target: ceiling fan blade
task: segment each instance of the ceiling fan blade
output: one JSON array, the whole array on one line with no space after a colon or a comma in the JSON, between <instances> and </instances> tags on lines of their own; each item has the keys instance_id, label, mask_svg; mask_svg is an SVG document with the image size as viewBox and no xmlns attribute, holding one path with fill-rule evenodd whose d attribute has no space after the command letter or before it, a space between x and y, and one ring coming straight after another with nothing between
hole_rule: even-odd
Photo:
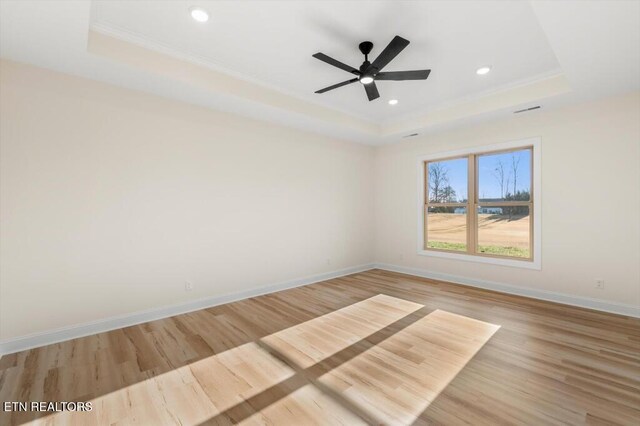
<instances>
[{"instance_id":1,"label":"ceiling fan blade","mask_svg":"<svg viewBox=\"0 0 640 426\"><path fill-rule=\"evenodd\" d=\"M412 80L423 80L427 79L431 71L432 70L414 70L410 71L404 71L386 72L382 72L376 75L375 80L391 80L395 81Z\"/></svg>"},{"instance_id":2,"label":"ceiling fan blade","mask_svg":"<svg viewBox=\"0 0 640 426\"><path fill-rule=\"evenodd\" d=\"M375 82L370 82L372 83L362 85L364 86L364 87L369 100L370 101L377 99L380 96L376 85Z\"/></svg>"},{"instance_id":3,"label":"ceiling fan blade","mask_svg":"<svg viewBox=\"0 0 640 426\"><path fill-rule=\"evenodd\" d=\"M353 79L349 80L326 87L315 92L316 93L320 94L352 83L358 81L358 77Z\"/></svg>"},{"instance_id":4,"label":"ceiling fan blade","mask_svg":"<svg viewBox=\"0 0 640 426\"><path fill-rule=\"evenodd\" d=\"M341 69L356 75L360 75L360 71L352 67L330 57L322 53L319 52L311 56L317 59Z\"/></svg>"},{"instance_id":5,"label":"ceiling fan blade","mask_svg":"<svg viewBox=\"0 0 640 426\"><path fill-rule=\"evenodd\" d=\"M403 50L407 46L409 45L409 41L399 36L395 36L393 40L389 43L376 59L375 59L368 69L375 68L380 71Z\"/></svg>"}]
</instances>

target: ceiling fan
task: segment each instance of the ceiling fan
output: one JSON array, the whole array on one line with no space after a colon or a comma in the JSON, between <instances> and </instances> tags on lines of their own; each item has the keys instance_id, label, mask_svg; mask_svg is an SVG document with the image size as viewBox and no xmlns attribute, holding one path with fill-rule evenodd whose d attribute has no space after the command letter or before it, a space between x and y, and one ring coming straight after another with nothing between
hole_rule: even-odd
<instances>
[{"instance_id":1,"label":"ceiling fan","mask_svg":"<svg viewBox=\"0 0 640 426\"><path fill-rule=\"evenodd\" d=\"M376 99L380 96L375 82L377 80L391 80L395 81L412 80L424 80L428 78L431 70L396 71L386 72L381 72L383 68L397 56L410 42L399 36L395 36L393 39L371 64L367 58L373 47L373 43L369 41L365 41L359 44L359 49L365 56L365 60L358 69L352 67L319 52L311 56L357 76L352 79L326 87L315 92L319 94L359 81L364 87L369 101Z\"/></svg>"}]
</instances>

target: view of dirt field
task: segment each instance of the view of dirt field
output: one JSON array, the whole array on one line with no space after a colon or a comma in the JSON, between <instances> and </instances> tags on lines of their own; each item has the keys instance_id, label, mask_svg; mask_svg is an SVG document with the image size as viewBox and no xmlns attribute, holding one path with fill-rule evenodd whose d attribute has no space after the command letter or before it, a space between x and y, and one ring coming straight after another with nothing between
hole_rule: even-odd
<instances>
[{"instance_id":1,"label":"view of dirt field","mask_svg":"<svg viewBox=\"0 0 640 426\"><path fill-rule=\"evenodd\" d=\"M529 226L530 216L512 216L492 214L481 214L477 217L479 221L478 242L479 250L486 253L520 257L529 257ZM435 248L464 251L466 244L466 214L442 213L428 213L428 247Z\"/></svg>"}]
</instances>

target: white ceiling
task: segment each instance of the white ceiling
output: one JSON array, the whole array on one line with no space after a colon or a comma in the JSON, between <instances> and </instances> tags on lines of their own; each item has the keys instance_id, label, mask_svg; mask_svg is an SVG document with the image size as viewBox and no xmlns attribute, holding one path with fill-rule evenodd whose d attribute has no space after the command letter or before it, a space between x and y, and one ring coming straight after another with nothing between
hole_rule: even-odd
<instances>
[{"instance_id":1,"label":"white ceiling","mask_svg":"<svg viewBox=\"0 0 640 426\"><path fill-rule=\"evenodd\" d=\"M101 1L0 1L0 56L180 100L255 117L334 136L372 144L400 140L401 134L511 113L517 106L536 104L552 105L640 88L640 2L632 1L386 1ZM312 93L317 89L351 78L349 74L312 58L312 54L320 51L356 67L364 60L356 45L367 39L375 43L372 58L397 34L412 42L385 70L432 68L429 80L412 82L377 82L382 97L370 103L358 83L321 95ZM127 48L142 47L156 55L153 64L161 64L160 59L179 61L200 67L209 74L198 81L189 81L160 68L136 66L122 55ZM189 6L203 6L211 15L210 21L202 25L189 18ZM119 42L108 49L92 48L95 32ZM492 73L478 77L474 70L483 65L492 65ZM399 105L388 106L387 99L399 98ZM243 88L235 93L223 87Z\"/></svg>"},{"instance_id":2,"label":"white ceiling","mask_svg":"<svg viewBox=\"0 0 640 426\"><path fill-rule=\"evenodd\" d=\"M559 66L529 3L497 1L440 1L418 2L386 1L196 1L211 14L211 20L205 24L195 23L188 14L189 2L163 1L107 1L93 1L91 24L110 29L113 34L134 35L151 45L159 45L184 54L193 55L214 66L305 98L313 98L324 105L346 111L377 122L394 120L412 111L422 111L488 90L559 71ZM381 96L378 100L369 102L361 85L355 84L320 95L314 94L315 90L352 78L351 74L321 62L310 55L320 51L357 68L365 59L358 49L359 42L370 40L374 43L373 59L395 35L400 35L412 42L385 70L391 71L431 68L432 72L427 81L396 82L377 82ZM495 71L484 77L476 75L476 68L486 64L492 64ZM385 101L399 98L400 103L392 108Z\"/></svg>"}]
</instances>

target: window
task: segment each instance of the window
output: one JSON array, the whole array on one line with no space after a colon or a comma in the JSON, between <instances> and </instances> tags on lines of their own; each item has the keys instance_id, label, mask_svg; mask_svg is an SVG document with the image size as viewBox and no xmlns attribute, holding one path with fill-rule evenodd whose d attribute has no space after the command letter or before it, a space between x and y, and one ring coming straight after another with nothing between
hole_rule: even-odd
<instances>
[{"instance_id":1,"label":"window","mask_svg":"<svg viewBox=\"0 0 640 426\"><path fill-rule=\"evenodd\" d=\"M421 223L420 254L471 260L508 265L539 268L539 214L536 203L538 196L533 189L539 190L539 184L534 184L539 177L536 171L539 148L538 139L516 143L503 144L476 150L462 151L420 158L419 165L422 178L420 195Z\"/></svg>"}]
</instances>

